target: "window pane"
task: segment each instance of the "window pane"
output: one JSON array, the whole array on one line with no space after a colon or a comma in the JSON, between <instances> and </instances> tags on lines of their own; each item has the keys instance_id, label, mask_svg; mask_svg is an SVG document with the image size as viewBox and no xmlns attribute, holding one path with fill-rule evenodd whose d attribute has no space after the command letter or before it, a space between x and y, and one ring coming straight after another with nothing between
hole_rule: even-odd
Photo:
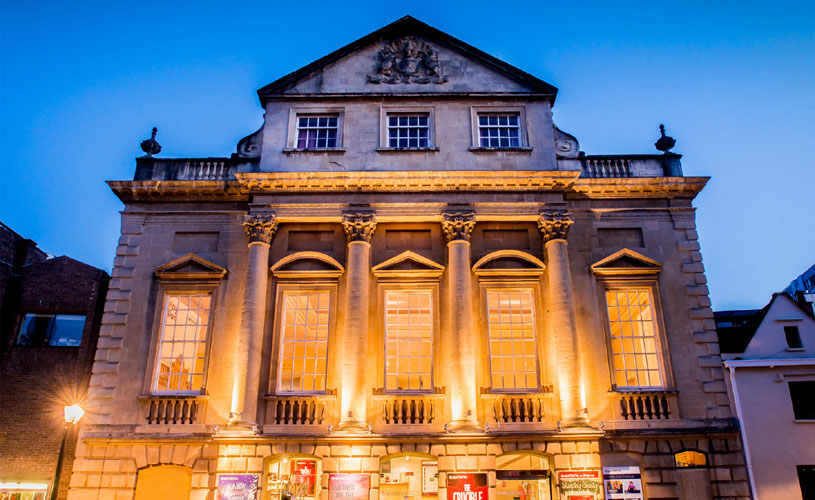
<instances>
[{"instance_id":1,"label":"window pane","mask_svg":"<svg viewBox=\"0 0 815 500\"><path fill-rule=\"evenodd\" d=\"M422 114L420 115L404 115L390 116L388 120L388 141L389 147L404 148L408 148L429 147L429 140L423 140L420 138L429 138L428 114Z\"/></svg>"},{"instance_id":2,"label":"window pane","mask_svg":"<svg viewBox=\"0 0 815 500\"><path fill-rule=\"evenodd\" d=\"M338 124L338 117L335 115L314 115L316 116L298 117L297 124L297 143L296 147L299 149L318 148L333 148L337 147Z\"/></svg>"},{"instance_id":3,"label":"window pane","mask_svg":"<svg viewBox=\"0 0 815 500\"><path fill-rule=\"evenodd\" d=\"M282 323L280 328L281 334L280 374L279 389L283 392L320 392L325 390L325 382L327 353L329 309L329 291L321 292L285 293L283 300Z\"/></svg>"},{"instance_id":4,"label":"window pane","mask_svg":"<svg viewBox=\"0 0 815 500\"><path fill-rule=\"evenodd\" d=\"M518 113L513 113L509 114L479 114L478 125L478 131L479 143L481 147L502 148L518 147L521 146L520 135L520 122Z\"/></svg>"},{"instance_id":5,"label":"window pane","mask_svg":"<svg viewBox=\"0 0 815 500\"><path fill-rule=\"evenodd\" d=\"M487 295L488 325L490 342L490 363L493 389L526 390L538 390L538 379L533 299L532 292L528 290L520 291L490 291Z\"/></svg>"},{"instance_id":6,"label":"window pane","mask_svg":"<svg viewBox=\"0 0 815 500\"><path fill-rule=\"evenodd\" d=\"M611 335L612 367L616 374L615 379L618 387L663 387L661 377L650 292L646 289L629 289L627 290L606 290L606 298Z\"/></svg>"},{"instance_id":7,"label":"window pane","mask_svg":"<svg viewBox=\"0 0 815 500\"><path fill-rule=\"evenodd\" d=\"M385 368L385 381L387 390L405 390L416 391L432 389L431 377L433 316L430 291L388 291L385 296L385 348L388 355L388 363Z\"/></svg>"},{"instance_id":8,"label":"window pane","mask_svg":"<svg viewBox=\"0 0 815 500\"><path fill-rule=\"evenodd\" d=\"M166 294L165 299L164 312L162 316L161 335L157 357L156 379L154 383L154 391L183 392L197 392L201 390L203 382L203 374L205 367L206 337L208 326L210 299L209 294Z\"/></svg>"}]
</instances>

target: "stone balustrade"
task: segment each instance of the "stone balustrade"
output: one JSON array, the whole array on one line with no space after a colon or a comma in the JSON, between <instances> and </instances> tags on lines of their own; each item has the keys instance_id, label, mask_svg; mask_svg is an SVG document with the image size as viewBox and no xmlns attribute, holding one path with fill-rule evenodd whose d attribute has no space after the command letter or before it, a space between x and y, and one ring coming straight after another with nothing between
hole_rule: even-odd
<instances>
[{"instance_id":1,"label":"stone balustrade","mask_svg":"<svg viewBox=\"0 0 815 500\"><path fill-rule=\"evenodd\" d=\"M152 396L140 398L142 405L142 421L149 425L189 425L202 423L206 400L199 396Z\"/></svg>"},{"instance_id":2,"label":"stone balustrade","mask_svg":"<svg viewBox=\"0 0 815 500\"><path fill-rule=\"evenodd\" d=\"M276 426L320 426L329 423L328 418L332 413L333 407L333 396L317 396L312 397L304 396L298 397L276 396L266 396L266 424Z\"/></svg>"},{"instance_id":3,"label":"stone balustrade","mask_svg":"<svg viewBox=\"0 0 815 500\"><path fill-rule=\"evenodd\" d=\"M488 423L510 424L517 423L537 423L550 422L554 420L551 407L552 403L551 394L544 395L514 394L483 394L484 410Z\"/></svg>"},{"instance_id":4,"label":"stone balustrade","mask_svg":"<svg viewBox=\"0 0 815 500\"><path fill-rule=\"evenodd\" d=\"M581 178L625 178L648 177L675 177L682 176L681 155L670 153L666 155L659 154L653 155L588 155L571 158L558 158L558 168L562 170L581 170Z\"/></svg>"},{"instance_id":5,"label":"stone balustrade","mask_svg":"<svg viewBox=\"0 0 815 500\"><path fill-rule=\"evenodd\" d=\"M149 157L137 158L137 166L134 180L143 181L151 180L158 181L224 181L235 180L234 173L241 171L251 171L256 170L258 159L246 158L228 158L224 157L202 158L188 158L168 159Z\"/></svg>"},{"instance_id":6,"label":"stone balustrade","mask_svg":"<svg viewBox=\"0 0 815 500\"><path fill-rule=\"evenodd\" d=\"M668 420L678 418L677 407L677 396L675 392L657 392L629 393L612 393L612 408L615 420L639 421Z\"/></svg>"}]
</instances>

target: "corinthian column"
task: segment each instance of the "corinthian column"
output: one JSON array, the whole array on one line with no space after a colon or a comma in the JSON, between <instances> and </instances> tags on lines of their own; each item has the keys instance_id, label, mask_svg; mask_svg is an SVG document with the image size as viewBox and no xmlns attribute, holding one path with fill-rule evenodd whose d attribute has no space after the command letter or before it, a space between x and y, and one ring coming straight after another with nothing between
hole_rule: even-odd
<instances>
[{"instance_id":1,"label":"corinthian column","mask_svg":"<svg viewBox=\"0 0 815 500\"><path fill-rule=\"evenodd\" d=\"M260 381L260 366L267 293L269 248L277 228L277 221L274 215L264 215L244 216L243 226L249 239L248 259L241 315L241 321L238 335L230 417L230 424L254 425L257 418L257 404Z\"/></svg>"},{"instance_id":2,"label":"corinthian column","mask_svg":"<svg viewBox=\"0 0 815 500\"><path fill-rule=\"evenodd\" d=\"M345 309L346 313L345 338L341 348L342 359L341 366L342 379L341 386L341 418L338 429L346 432L367 431L367 406L365 378L368 331L370 268L370 242L376 226L375 216L371 213L344 214L342 224L348 243L346 294Z\"/></svg>"},{"instance_id":3,"label":"corinthian column","mask_svg":"<svg viewBox=\"0 0 815 500\"><path fill-rule=\"evenodd\" d=\"M551 313L553 330L562 422L564 426L582 426L587 424L585 409L585 398L579 357L575 307L574 303L567 244L568 231L574 220L565 212L543 212L538 221L538 226L542 234L547 261L549 294L552 311Z\"/></svg>"},{"instance_id":4,"label":"corinthian column","mask_svg":"<svg viewBox=\"0 0 815 500\"><path fill-rule=\"evenodd\" d=\"M480 430L477 420L477 390L476 386L475 353L476 338L472 327L471 280L471 256L470 239L475 223L475 214L471 213L443 213L442 228L448 243L448 279L449 339L446 343L446 365L451 373L449 381L452 413L452 420L449 424L449 431L473 431Z\"/></svg>"}]
</instances>

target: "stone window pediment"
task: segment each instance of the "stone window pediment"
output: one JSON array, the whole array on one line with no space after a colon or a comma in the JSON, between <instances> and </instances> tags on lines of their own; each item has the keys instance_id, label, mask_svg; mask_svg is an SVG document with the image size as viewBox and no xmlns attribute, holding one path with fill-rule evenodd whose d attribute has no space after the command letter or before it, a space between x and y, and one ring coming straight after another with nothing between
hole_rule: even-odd
<instances>
[{"instance_id":1,"label":"stone window pediment","mask_svg":"<svg viewBox=\"0 0 815 500\"><path fill-rule=\"evenodd\" d=\"M480 277L538 277L543 274L546 266L541 260L526 252L515 250L501 250L491 253L481 258L474 264L472 269L475 274Z\"/></svg>"},{"instance_id":2,"label":"stone window pediment","mask_svg":"<svg viewBox=\"0 0 815 500\"><path fill-rule=\"evenodd\" d=\"M226 277L227 271L226 269L216 264L193 253L189 253L155 268L154 273L160 280L220 280Z\"/></svg>"},{"instance_id":3,"label":"stone window pediment","mask_svg":"<svg viewBox=\"0 0 815 500\"><path fill-rule=\"evenodd\" d=\"M591 271L597 275L653 275L658 274L661 270L662 264L659 262L627 248L624 248L596 262L590 266Z\"/></svg>"},{"instance_id":4,"label":"stone window pediment","mask_svg":"<svg viewBox=\"0 0 815 500\"><path fill-rule=\"evenodd\" d=\"M411 251L406 251L371 268L372 273L378 278L399 278L403 279L428 278L433 278L438 279L443 274L445 267L429 259Z\"/></svg>"},{"instance_id":5,"label":"stone window pediment","mask_svg":"<svg viewBox=\"0 0 815 500\"><path fill-rule=\"evenodd\" d=\"M335 259L323 253L310 251L303 251L294 253L284 257L271 266L271 270L276 278L337 278L343 274L345 270L343 266Z\"/></svg>"}]
</instances>

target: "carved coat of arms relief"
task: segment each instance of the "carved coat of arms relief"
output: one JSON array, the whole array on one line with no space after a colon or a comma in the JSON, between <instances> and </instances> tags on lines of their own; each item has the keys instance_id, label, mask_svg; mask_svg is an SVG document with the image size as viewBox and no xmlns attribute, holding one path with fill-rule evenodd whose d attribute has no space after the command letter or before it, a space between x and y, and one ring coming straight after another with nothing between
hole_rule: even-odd
<instances>
[{"instance_id":1,"label":"carved coat of arms relief","mask_svg":"<svg viewBox=\"0 0 815 500\"><path fill-rule=\"evenodd\" d=\"M409 36L387 43L379 52L379 63L377 72L368 76L368 81L372 83L417 83L421 84L432 83L440 84L446 82L448 78L442 75L437 52L428 44L413 36Z\"/></svg>"}]
</instances>

